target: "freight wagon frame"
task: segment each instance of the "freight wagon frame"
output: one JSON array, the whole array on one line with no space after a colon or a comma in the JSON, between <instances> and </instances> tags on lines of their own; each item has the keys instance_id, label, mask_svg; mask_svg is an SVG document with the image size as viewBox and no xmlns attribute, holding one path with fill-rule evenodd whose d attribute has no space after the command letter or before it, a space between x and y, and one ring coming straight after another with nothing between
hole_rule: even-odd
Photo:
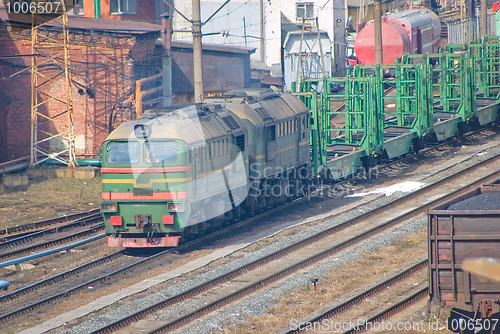
<instances>
[{"instance_id":1,"label":"freight wagon frame","mask_svg":"<svg viewBox=\"0 0 500 334\"><path fill-rule=\"evenodd\" d=\"M500 210L481 208L481 206L487 205L484 198L478 198L474 201L475 196L488 194L493 195L497 198L500 194L500 184L493 183L474 189L463 195L454 198L433 208L428 211L429 293L431 302L457 308L459 312L452 316L458 317L469 316L475 319L479 317L487 318L500 311L500 283L489 279L483 278L462 270L461 265L465 258L476 257L497 257L500 252L500 232L498 227L500 223ZM465 200L469 200L467 210L463 209ZM449 207L459 202L460 207ZM498 203L489 203L492 205L498 208Z\"/></svg>"},{"instance_id":2,"label":"freight wagon frame","mask_svg":"<svg viewBox=\"0 0 500 334\"><path fill-rule=\"evenodd\" d=\"M304 78L292 88L311 111L311 123L310 139L312 164L311 175L319 174L337 180L355 174L361 165L366 170L375 165L376 158L392 159L411 152L417 152L426 145L427 140L440 141L463 135L470 126L481 126L489 124L498 119L500 82L500 38L490 36L483 39L480 44L464 45L450 45L441 53L421 55L406 55L394 65L372 66L358 65L344 77ZM343 110L333 109L331 104L335 101L345 102ZM344 86L342 93L330 92L333 86ZM343 126L334 125L331 121L335 117L343 120ZM396 74L389 77L388 73Z\"/></svg>"}]
</instances>

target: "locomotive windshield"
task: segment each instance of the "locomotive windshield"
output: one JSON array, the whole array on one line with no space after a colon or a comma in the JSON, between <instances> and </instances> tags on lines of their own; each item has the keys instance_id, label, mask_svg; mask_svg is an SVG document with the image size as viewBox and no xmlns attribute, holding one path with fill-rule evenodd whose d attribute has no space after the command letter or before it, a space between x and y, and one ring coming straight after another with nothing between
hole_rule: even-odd
<instances>
[{"instance_id":1,"label":"locomotive windshield","mask_svg":"<svg viewBox=\"0 0 500 334\"><path fill-rule=\"evenodd\" d=\"M113 142L108 145L107 150L107 159L108 163L113 164L131 164L138 163L139 159L139 142Z\"/></svg>"},{"instance_id":2,"label":"locomotive windshield","mask_svg":"<svg viewBox=\"0 0 500 334\"><path fill-rule=\"evenodd\" d=\"M174 142L145 142L145 158L146 163L175 163L178 161L179 149L179 145Z\"/></svg>"}]
</instances>

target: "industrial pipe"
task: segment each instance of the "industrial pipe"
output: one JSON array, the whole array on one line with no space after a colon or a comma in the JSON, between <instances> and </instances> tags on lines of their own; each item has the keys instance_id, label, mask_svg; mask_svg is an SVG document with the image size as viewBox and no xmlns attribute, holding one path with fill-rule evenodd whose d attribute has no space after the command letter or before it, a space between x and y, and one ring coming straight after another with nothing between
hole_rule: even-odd
<instances>
[{"instance_id":1,"label":"industrial pipe","mask_svg":"<svg viewBox=\"0 0 500 334\"><path fill-rule=\"evenodd\" d=\"M101 233L92 237L64 246L58 247L53 249L30 255L16 259L0 263L0 269L7 266L14 265L31 260L55 253L73 248L87 243L95 241L101 238L105 237L105 233Z\"/></svg>"}]
</instances>

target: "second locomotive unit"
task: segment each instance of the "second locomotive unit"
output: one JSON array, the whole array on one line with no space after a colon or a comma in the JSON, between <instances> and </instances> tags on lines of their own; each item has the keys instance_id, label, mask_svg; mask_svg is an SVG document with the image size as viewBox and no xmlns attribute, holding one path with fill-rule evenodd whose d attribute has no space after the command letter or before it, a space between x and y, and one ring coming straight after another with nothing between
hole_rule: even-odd
<instances>
[{"instance_id":1,"label":"second locomotive unit","mask_svg":"<svg viewBox=\"0 0 500 334\"><path fill-rule=\"evenodd\" d=\"M146 112L138 119L124 123L112 131L102 146L102 197L101 210L104 216L109 247L170 247L178 245L180 238L187 239L228 222L237 220L301 195L309 181L309 111L302 102L290 94L280 94L264 89L244 89L226 93L223 97L211 99L209 103L176 105L169 108L153 109Z\"/></svg>"}]
</instances>

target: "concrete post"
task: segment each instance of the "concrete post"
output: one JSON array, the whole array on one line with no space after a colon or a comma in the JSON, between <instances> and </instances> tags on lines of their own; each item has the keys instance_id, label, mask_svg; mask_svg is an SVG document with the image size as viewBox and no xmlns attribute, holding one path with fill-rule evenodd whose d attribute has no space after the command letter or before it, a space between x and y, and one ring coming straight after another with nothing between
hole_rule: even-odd
<instances>
[{"instance_id":1,"label":"concrete post","mask_svg":"<svg viewBox=\"0 0 500 334\"><path fill-rule=\"evenodd\" d=\"M264 47L264 13L263 0L260 0L260 61L263 63L265 63Z\"/></svg>"},{"instance_id":2,"label":"concrete post","mask_svg":"<svg viewBox=\"0 0 500 334\"><path fill-rule=\"evenodd\" d=\"M193 65L194 75L194 97L196 103L203 102L204 95L203 80L202 48L201 20L200 4L200 0L192 0L193 26L193 59L194 67Z\"/></svg>"},{"instance_id":3,"label":"concrete post","mask_svg":"<svg viewBox=\"0 0 500 334\"><path fill-rule=\"evenodd\" d=\"M172 67L171 44L171 36L172 32L171 25L171 17L168 11L162 15L162 36L163 56L162 60L163 74L163 107L172 106Z\"/></svg>"},{"instance_id":4,"label":"concrete post","mask_svg":"<svg viewBox=\"0 0 500 334\"><path fill-rule=\"evenodd\" d=\"M487 0L481 0L480 17L480 34L479 39L482 39L486 34L487 36Z\"/></svg>"}]
</instances>

